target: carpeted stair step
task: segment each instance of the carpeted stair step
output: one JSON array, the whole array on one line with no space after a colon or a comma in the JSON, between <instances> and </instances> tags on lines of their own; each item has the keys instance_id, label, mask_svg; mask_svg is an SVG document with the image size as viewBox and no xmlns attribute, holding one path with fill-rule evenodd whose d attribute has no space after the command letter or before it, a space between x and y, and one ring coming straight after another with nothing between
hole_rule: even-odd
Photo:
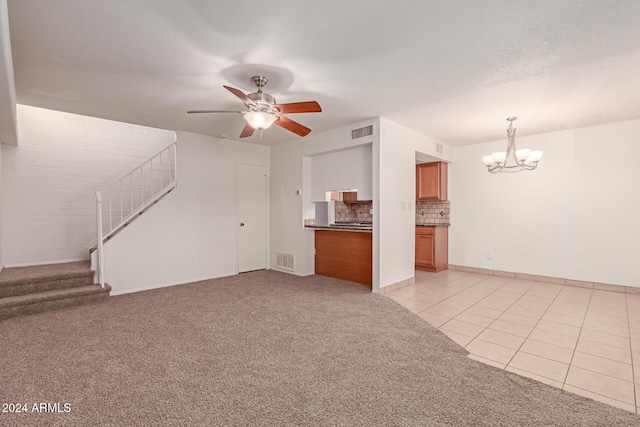
<instances>
[{"instance_id":1,"label":"carpeted stair step","mask_svg":"<svg viewBox=\"0 0 640 427\"><path fill-rule=\"evenodd\" d=\"M90 268L89 262L78 262L21 267L7 268L0 272L0 298L24 295L53 290L93 285L94 272Z\"/></svg>"},{"instance_id":2,"label":"carpeted stair step","mask_svg":"<svg viewBox=\"0 0 640 427\"><path fill-rule=\"evenodd\" d=\"M0 320L26 315L65 308L101 300L108 298L111 288L108 284L103 288L93 283L94 273L91 269L89 261L8 268L0 271Z\"/></svg>"},{"instance_id":3,"label":"carpeted stair step","mask_svg":"<svg viewBox=\"0 0 640 427\"><path fill-rule=\"evenodd\" d=\"M108 299L111 288L107 283L103 289L100 285L90 285L51 290L24 295L13 296L0 298L0 320L26 315L61 309L94 302Z\"/></svg>"}]
</instances>

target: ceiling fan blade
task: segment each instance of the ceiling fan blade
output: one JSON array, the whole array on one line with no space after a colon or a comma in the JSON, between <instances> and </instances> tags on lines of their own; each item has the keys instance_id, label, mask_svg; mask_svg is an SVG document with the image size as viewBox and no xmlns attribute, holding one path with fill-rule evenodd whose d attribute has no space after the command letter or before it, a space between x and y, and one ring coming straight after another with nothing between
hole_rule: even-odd
<instances>
[{"instance_id":1,"label":"ceiling fan blade","mask_svg":"<svg viewBox=\"0 0 640 427\"><path fill-rule=\"evenodd\" d=\"M303 137L310 133L311 129L308 128L295 121L291 120L284 116L278 114L278 119L273 123Z\"/></svg>"},{"instance_id":2,"label":"ceiling fan blade","mask_svg":"<svg viewBox=\"0 0 640 427\"><path fill-rule=\"evenodd\" d=\"M282 104L277 104L273 106L278 109L281 114L304 113L322 112L320 105L315 101L309 101L307 102L301 102Z\"/></svg>"},{"instance_id":3,"label":"ceiling fan blade","mask_svg":"<svg viewBox=\"0 0 640 427\"><path fill-rule=\"evenodd\" d=\"M197 113L245 113L245 111L239 111L221 110L191 110L187 111L188 114Z\"/></svg>"},{"instance_id":4,"label":"ceiling fan blade","mask_svg":"<svg viewBox=\"0 0 640 427\"><path fill-rule=\"evenodd\" d=\"M253 133L254 132L254 128L252 127L247 123L244 128L240 135L240 138L250 137Z\"/></svg>"},{"instance_id":5,"label":"ceiling fan blade","mask_svg":"<svg viewBox=\"0 0 640 427\"><path fill-rule=\"evenodd\" d=\"M251 99L245 94L241 91L237 89L227 86L223 85L223 87L230 91L232 93L240 99L247 105L256 106L255 102Z\"/></svg>"}]
</instances>

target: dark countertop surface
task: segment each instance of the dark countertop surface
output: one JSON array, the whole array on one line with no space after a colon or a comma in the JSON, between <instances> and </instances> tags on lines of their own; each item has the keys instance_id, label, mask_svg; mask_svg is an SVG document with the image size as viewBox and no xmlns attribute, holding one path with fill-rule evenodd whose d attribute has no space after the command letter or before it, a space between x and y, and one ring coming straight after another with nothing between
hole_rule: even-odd
<instances>
[{"instance_id":1,"label":"dark countertop surface","mask_svg":"<svg viewBox=\"0 0 640 427\"><path fill-rule=\"evenodd\" d=\"M366 232L372 233L372 227L368 227L356 226L351 227L347 225L332 226L316 225L306 225L304 229L317 230L347 231ZM449 222L444 224L414 224L418 227L448 227L450 226Z\"/></svg>"},{"instance_id":2,"label":"dark countertop surface","mask_svg":"<svg viewBox=\"0 0 640 427\"><path fill-rule=\"evenodd\" d=\"M310 225L306 225L304 229L317 230L323 230L340 231L359 232L363 232L372 233L372 228L368 227L358 227L340 226L338 227L332 226Z\"/></svg>"}]
</instances>

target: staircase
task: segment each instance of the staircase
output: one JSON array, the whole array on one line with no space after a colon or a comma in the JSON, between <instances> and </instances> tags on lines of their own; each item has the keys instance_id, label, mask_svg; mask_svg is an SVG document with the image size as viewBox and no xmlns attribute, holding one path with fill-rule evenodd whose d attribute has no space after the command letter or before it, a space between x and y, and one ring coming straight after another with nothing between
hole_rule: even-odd
<instances>
[{"instance_id":1,"label":"staircase","mask_svg":"<svg viewBox=\"0 0 640 427\"><path fill-rule=\"evenodd\" d=\"M15 317L72 307L84 304L107 299L111 288L107 283L104 287L94 284L94 272L90 268L89 262L71 262L73 263L43 265L23 267L6 268L0 272L0 321Z\"/></svg>"},{"instance_id":2,"label":"staircase","mask_svg":"<svg viewBox=\"0 0 640 427\"><path fill-rule=\"evenodd\" d=\"M142 163L101 192L96 192L96 204L97 238L94 242L95 246L90 249L91 262L87 261L9 268L0 271L0 320L26 315L61 309L108 299L111 287L104 282L104 260L102 254L104 244L111 238L165 196L176 188L176 142L170 145Z\"/></svg>"},{"instance_id":3,"label":"staircase","mask_svg":"<svg viewBox=\"0 0 640 427\"><path fill-rule=\"evenodd\" d=\"M177 187L177 143L174 142L123 176L103 191L96 192L96 208L97 238L90 250L91 267L96 271L96 283L104 285L105 268L103 255L103 245L116 234L145 212Z\"/></svg>"}]
</instances>

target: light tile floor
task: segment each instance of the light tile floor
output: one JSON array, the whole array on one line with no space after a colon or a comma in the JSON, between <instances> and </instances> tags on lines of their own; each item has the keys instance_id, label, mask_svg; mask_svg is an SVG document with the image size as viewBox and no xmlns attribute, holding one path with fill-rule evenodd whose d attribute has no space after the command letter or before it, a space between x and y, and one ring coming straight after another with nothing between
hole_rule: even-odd
<instances>
[{"instance_id":1,"label":"light tile floor","mask_svg":"<svg viewBox=\"0 0 640 427\"><path fill-rule=\"evenodd\" d=\"M640 408L640 294L629 294L448 270L440 273L416 272L416 283L393 291L385 295L418 315L469 351L470 358L636 413Z\"/></svg>"}]
</instances>

